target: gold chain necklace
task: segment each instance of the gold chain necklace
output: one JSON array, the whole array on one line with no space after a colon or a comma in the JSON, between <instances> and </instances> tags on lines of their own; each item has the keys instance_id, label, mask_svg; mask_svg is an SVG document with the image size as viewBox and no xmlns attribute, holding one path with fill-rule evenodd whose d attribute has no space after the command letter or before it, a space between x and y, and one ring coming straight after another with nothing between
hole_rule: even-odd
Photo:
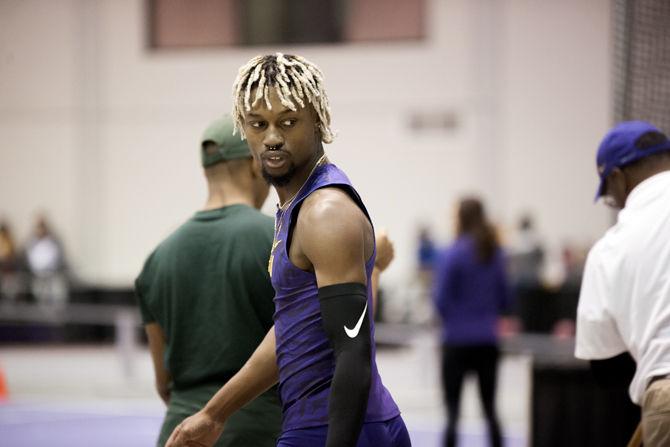
<instances>
[{"instance_id":1,"label":"gold chain necklace","mask_svg":"<svg viewBox=\"0 0 670 447\"><path fill-rule=\"evenodd\" d=\"M318 160L308 175L304 182L292 197L290 197L287 201L282 204L279 204L278 206L280 210L285 211L290 205L302 190L316 169L327 161L325 152Z\"/></svg>"},{"instance_id":2,"label":"gold chain necklace","mask_svg":"<svg viewBox=\"0 0 670 447\"><path fill-rule=\"evenodd\" d=\"M305 181L294 195L282 205L278 205L278 207L281 211L285 211L302 190L311 176L318 167L328 161L325 154L325 152L317 161L314 167L313 167ZM275 217L275 228L272 247L268 264L268 271L271 277L272 275L273 265L275 250L281 241L277 238L281 230L282 226L281 227L282 220Z\"/></svg>"}]
</instances>

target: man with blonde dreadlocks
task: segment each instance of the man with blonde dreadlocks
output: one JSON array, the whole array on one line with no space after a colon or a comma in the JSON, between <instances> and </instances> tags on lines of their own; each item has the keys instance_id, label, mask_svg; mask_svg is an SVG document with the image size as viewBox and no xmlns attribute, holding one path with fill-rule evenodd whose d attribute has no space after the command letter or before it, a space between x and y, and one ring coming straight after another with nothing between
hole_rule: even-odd
<instances>
[{"instance_id":1,"label":"man with blonde dreadlocks","mask_svg":"<svg viewBox=\"0 0 670 447\"><path fill-rule=\"evenodd\" d=\"M376 254L374 230L364 205L345 174L325 158L323 144L333 141L328 99L323 86L323 75L315 65L301 57L278 54L255 57L241 68L233 88L234 98L233 116L237 127L261 165L264 177L276 188L280 202L276 216L274 241L269 267L275 294L275 325L245 365L202 409L175 429L166 446L211 446L222 432L227 418L241 406L279 381L283 415L282 433L277 447L410 447L409 436L396 404L382 383L376 367L371 297Z\"/></svg>"}]
</instances>

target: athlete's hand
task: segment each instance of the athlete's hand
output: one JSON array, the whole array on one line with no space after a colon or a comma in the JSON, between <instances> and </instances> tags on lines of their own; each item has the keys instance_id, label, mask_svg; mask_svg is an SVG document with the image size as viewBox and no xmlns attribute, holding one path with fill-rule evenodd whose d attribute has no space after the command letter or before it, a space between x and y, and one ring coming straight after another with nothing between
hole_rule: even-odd
<instances>
[{"instance_id":1,"label":"athlete's hand","mask_svg":"<svg viewBox=\"0 0 670 447\"><path fill-rule=\"evenodd\" d=\"M376 233L376 256L375 265L379 270L380 272L385 270L394 258L394 247L392 241L388 237L387 231L383 229Z\"/></svg>"},{"instance_id":2,"label":"athlete's hand","mask_svg":"<svg viewBox=\"0 0 670 447\"><path fill-rule=\"evenodd\" d=\"M223 431L223 424L211 418L208 414L202 410L183 421L175 428L167 442L165 447L208 447L213 446Z\"/></svg>"}]
</instances>

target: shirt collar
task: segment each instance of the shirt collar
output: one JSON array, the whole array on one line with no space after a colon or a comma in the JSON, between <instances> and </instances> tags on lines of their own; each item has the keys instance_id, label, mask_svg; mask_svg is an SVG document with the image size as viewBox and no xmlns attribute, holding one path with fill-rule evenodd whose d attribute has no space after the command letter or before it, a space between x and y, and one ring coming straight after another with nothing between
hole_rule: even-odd
<instances>
[{"instance_id":1,"label":"shirt collar","mask_svg":"<svg viewBox=\"0 0 670 447\"><path fill-rule=\"evenodd\" d=\"M670 186L670 171L664 171L654 175L646 179L640 183L632 190L627 199L626 204L626 208L637 205L641 201L650 194L654 194L654 192L667 190Z\"/></svg>"}]
</instances>

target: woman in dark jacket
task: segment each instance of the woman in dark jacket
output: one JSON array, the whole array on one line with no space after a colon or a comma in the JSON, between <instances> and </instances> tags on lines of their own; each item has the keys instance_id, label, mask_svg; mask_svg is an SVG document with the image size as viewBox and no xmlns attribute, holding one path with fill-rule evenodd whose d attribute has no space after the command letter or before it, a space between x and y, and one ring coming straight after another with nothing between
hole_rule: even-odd
<instances>
[{"instance_id":1,"label":"woman in dark jacket","mask_svg":"<svg viewBox=\"0 0 670 447\"><path fill-rule=\"evenodd\" d=\"M478 377L481 402L487 422L490 444L495 447L502 446L501 433L495 408L496 383L499 354L497 330L499 316L510 308L510 295L506 274L504 254L500 248L494 230L487 220L482 202L475 198L465 198L459 204L456 240L438 256L435 268L434 303L442 321L442 380L447 410L448 421L444 446L456 446L456 429L459 417L461 391L465 375L473 371Z\"/></svg>"}]
</instances>

